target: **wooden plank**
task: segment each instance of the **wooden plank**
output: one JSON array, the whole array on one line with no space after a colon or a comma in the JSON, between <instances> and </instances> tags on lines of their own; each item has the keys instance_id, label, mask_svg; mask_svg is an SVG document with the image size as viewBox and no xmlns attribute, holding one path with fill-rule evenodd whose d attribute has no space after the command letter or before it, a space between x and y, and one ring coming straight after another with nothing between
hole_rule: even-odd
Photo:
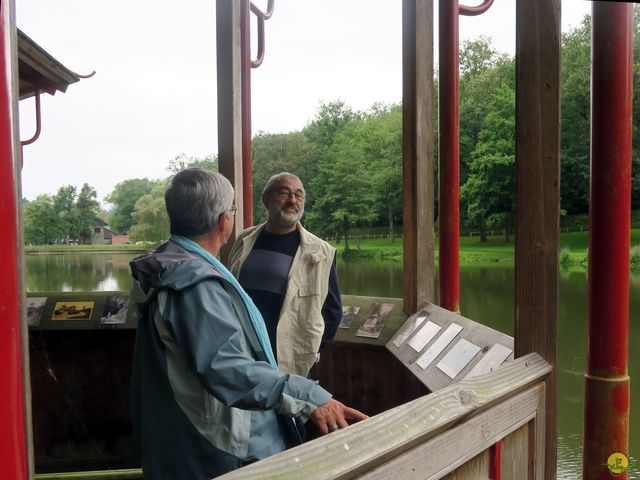
<instances>
[{"instance_id":1,"label":"wooden plank","mask_svg":"<svg viewBox=\"0 0 640 480\"><path fill-rule=\"evenodd\" d=\"M501 480L522 480L530 478L530 467L529 469L531 455L529 443L530 438L529 433L530 424L525 424L502 441L501 450L501 462L500 466L501 472Z\"/></svg>"},{"instance_id":2,"label":"wooden plank","mask_svg":"<svg viewBox=\"0 0 640 480\"><path fill-rule=\"evenodd\" d=\"M529 472L528 479L545 480L547 471L546 457L548 453L548 448L546 444L546 431L547 417L546 413L548 394L546 391L544 397L537 408L538 414L529 425L529 433L530 437L529 446L530 450L529 455ZM549 386L548 377L545 383L545 391Z\"/></svg>"},{"instance_id":3,"label":"wooden plank","mask_svg":"<svg viewBox=\"0 0 640 480\"><path fill-rule=\"evenodd\" d=\"M491 447L496 441L506 438L526 424L536 415L541 401L544 402L544 384L541 383L529 389L443 433L395 458L372 471L357 478L375 480L385 480L391 478L395 480L407 480L415 478L415 472L420 472L420 478L432 480L443 478L457 478L448 476L451 472L458 471L465 463L472 462L474 458ZM472 478L486 478L488 467L483 472L485 476L477 476ZM519 480L526 479L523 475Z\"/></svg>"},{"instance_id":4,"label":"wooden plank","mask_svg":"<svg viewBox=\"0 0 640 480\"><path fill-rule=\"evenodd\" d=\"M234 241L242 230L243 206L242 183L242 141L241 137L242 125L240 28L240 2L233 0L217 0L216 5L217 97L218 113L218 152L219 172L228 178L235 190L235 204L237 208L236 219L236 225L227 245L223 246L220 253L221 259L225 264Z\"/></svg>"},{"instance_id":5,"label":"wooden plank","mask_svg":"<svg viewBox=\"0 0 640 480\"><path fill-rule=\"evenodd\" d=\"M231 479L265 479L269 478L290 479L329 479L350 478L363 473L435 437L465 417L485 410L540 382L550 370L550 366L534 353L517 360L492 373L461 382L383 413L365 421L230 473L220 478Z\"/></svg>"},{"instance_id":6,"label":"wooden plank","mask_svg":"<svg viewBox=\"0 0 640 480\"><path fill-rule=\"evenodd\" d=\"M404 310L409 313L415 312L418 306L425 301L434 301L434 195L433 82L433 0L403 0L403 166L403 260Z\"/></svg>"},{"instance_id":7,"label":"wooden plank","mask_svg":"<svg viewBox=\"0 0 640 480\"><path fill-rule=\"evenodd\" d=\"M559 235L559 110L560 84L560 0L516 0L516 224L515 291L516 336L515 341L516 357L536 351L554 367L547 389L546 416L546 480L556 477L556 362Z\"/></svg>"},{"instance_id":8,"label":"wooden plank","mask_svg":"<svg viewBox=\"0 0 640 480\"><path fill-rule=\"evenodd\" d=\"M447 480L477 480L486 478L489 467L489 455L487 451L485 451L475 457L444 478Z\"/></svg>"}]
</instances>

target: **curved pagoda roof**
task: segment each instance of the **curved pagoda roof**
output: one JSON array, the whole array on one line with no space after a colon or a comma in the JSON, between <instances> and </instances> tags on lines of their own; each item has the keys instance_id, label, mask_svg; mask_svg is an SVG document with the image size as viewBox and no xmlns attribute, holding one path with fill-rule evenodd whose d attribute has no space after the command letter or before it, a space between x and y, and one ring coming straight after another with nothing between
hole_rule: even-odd
<instances>
[{"instance_id":1,"label":"curved pagoda roof","mask_svg":"<svg viewBox=\"0 0 640 480\"><path fill-rule=\"evenodd\" d=\"M36 89L53 95L58 91L64 93L69 85L78 82L81 77L66 67L19 29L17 29L19 84L19 96L20 100L34 96Z\"/></svg>"}]
</instances>

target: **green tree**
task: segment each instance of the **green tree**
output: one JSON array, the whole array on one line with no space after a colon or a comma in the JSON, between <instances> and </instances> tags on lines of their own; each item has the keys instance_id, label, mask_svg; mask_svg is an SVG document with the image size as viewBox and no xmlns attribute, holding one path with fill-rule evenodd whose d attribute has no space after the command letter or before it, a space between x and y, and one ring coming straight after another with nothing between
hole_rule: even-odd
<instances>
[{"instance_id":1,"label":"green tree","mask_svg":"<svg viewBox=\"0 0 640 480\"><path fill-rule=\"evenodd\" d=\"M253 218L255 224L260 223L266 219L266 212L261 202L261 193L269 177L274 174L283 171L287 171L296 175L300 178L307 191L307 199L306 206L313 205L313 193L310 187L313 171L311 156L312 145L305 135L300 131L283 134L271 134L260 132L253 138L252 147Z\"/></svg>"},{"instance_id":2,"label":"green tree","mask_svg":"<svg viewBox=\"0 0 640 480\"><path fill-rule=\"evenodd\" d=\"M321 104L313 120L304 128L303 132L319 151L320 154L332 145L336 136L342 131L344 127L352 121L357 119L360 115L356 113L342 101L335 101Z\"/></svg>"},{"instance_id":3,"label":"green tree","mask_svg":"<svg viewBox=\"0 0 640 480\"><path fill-rule=\"evenodd\" d=\"M132 241L151 241L155 242L167 239L169 235L169 221L164 202L165 181L157 181L149 193L142 196L137 202L134 208L132 215L134 223L129 231L129 236Z\"/></svg>"},{"instance_id":4,"label":"green tree","mask_svg":"<svg viewBox=\"0 0 640 480\"><path fill-rule=\"evenodd\" d=\"M26 204L23 211L25 241L30 244L41 245L45 245L61 239L64 233L56 223L57 217L54 207L53 198L49 195L44 194L36 197L36 199Z\"/></svg>"},{"instance_id":5,"label":"green tree","mask_svg":"<svg viewBox=\"0 0 640 480\"><path fill-rule=\"evenodd\" d=\"M53 205L56 218L56 224L66 237L73 239L77 238L79 231L75 227L77 218L75 206L75 202L77 195L77 191L76 187L69 185L65 186L61 186L53 198Z\"/></svg>"},{"instance_id":6,"label":"green tree","mask_svg":"<svg viewBox=\"0 0 640 480\"><path fill-rule=\"evenodd\" d=\"M127 234L133 223L132 214L136 203L142 196L149 193L153 187L154 182L146 178L140 179L129 179L116 184L113 191L104 199L114 207L109 216L109 224L115 232Z\"/></svg>"},{"instance_id":7,"label":"green tree","mask_svg":"<svg viewBox=\"0 0 640 480\"><path fill-rule=\"evenodd\" d=\"M561 106L561 206L568 214L588 213L589 197L590 151L590 89L591 67L591 20L589 15L585 15L581 24L562 35ZM640 36L636 34L634 38L633 92L632 121L632 205L634 209L640 208ZM634 32L640 31L640 5L634 5Z\"/></svg>"},{"instance_id":8,"label":"green tree","mask_svg":"<svg viewBox=\"0 0 640 480\"><path fill-rule=\"evenodd\" d=\"M462 43L460 54L460 144L459 148L460 156L460 185L466 184L473 153L479 141L479 134L485 127L485 120L491 109L493 99L498 89L504 84L515 88L515 63L513 58L496 51L487 37L481 36L476 39L468 41ZM460 202L461 223L471 226L475 226L475 219L469 219L467 215L468 209L463 196Z\"/></svg>"},{"instance_id":9,"label":"green tree","mask_svg":"<svg viewBox=\"0 0 640 480\"><path fill-rule=\"evenodd\" d=\"M302 131L312 145L308 158L310 169L310 176L314 178L318 175L318 166L327 149L331 147L337 135L348 125L354 120L359 118L360 114L355 112L341 100L325 103L321 103L314 118ZM307 202L307 208L312 208L315 201L315 192L311 191Z\"/></svg>"},{"instance_id":10,"label":"green tree","mask_svg":"<svg viewBox=\"0 0 640 480\"><path fill-rule=\"evenodd\" d=\"M466 202L468 219L481 229L483 240L485 227L503 227L506 241L508 241L514 218L514 199L515 185L514 180L515 168L515 93L508 85L502 85L497 92L492 103L492 111L486 116L485 127L479 134L479 141L473 154L469 169L469 177L461 189L461 195Z\"/></svg>"},{"instance_id":11,"label":"green tree","mask_svg":"<svg viewBox=\"0 0 640 480\"><path fill-rule=\"evenodd\" d=\"M99 205L96 192L94 188L85 183L78 194L76 187L69 185L60 187L58 191L53 197L53 207L55 214L55 223L59 230L63 233L63 237L67 239L77 240L82 235L86 235L90 233L90 229L98 212Z\"/></svg>"},{"instance_id":12,"label":"green tree","mask_svg":"<svg viewBox=\"0 0 640 480\"><path fill-rule=\"evenodd\" d=\"M167 170L174 174L186 168L202 168L208 170L218 172L218 156L213 154L202 157L196 157L188 156L183 153L181 153L169 162Z\"/></svg>"},{"instance_id":13,"label":"green tree","mask_svg":"<svg viewBox=\"0 0 640 480\"><path fill-rule=\"evenodd\" d=\"M489 37L482 35L470 40L462 41L459 56L459 69L461 77L472 78L496 66L496 63L499 56L497 51L494 48Z\"/></svg>"},{"instance_id":14,"label":"green tree","mask_svg":"<svg viewBox=\"0 0 640 480\"><path fill-rule=\"evenodd\" d=\"M395 239L395 230L394 226L397 218L401 218L402 210L402 189L403 185L402 176L402 110L400 105L385 105L377 104L363 116L363 121L356 122L353 139L357 143L370 178L375 198L376 213L381 221L386 220L389 230L389 240L393 243Z\"/></svg>"},{"instance_id":15,"label":"green tree","mask_svg":"<svg viewBox=\"0 0 640 480\"><path fill-rule=\"evenodd\" d=\"M349 250L348 238L350 229L355 226L369 224L377 218L375 207L375 196L364 153L360 145L352 141L354 121L345 130L337 134L332 145L323 153L318 166L318 174L311 183L316 196L316 200L312 210L308 215L308 220L313 229L322 234L335 233L340 233L345 241L345 251Z\"/></svg>"},{"instance_id":16,"label":"green tree","mask_svg":"<svg viewBox=\"0 0 640 480\"><path fill-rule=\"evenodd\" d=\"M562 38L561 94L561 207L569 214L587 213L588 209L590 141L590 54L591 29L589 17L585 17L581 25L564 34Z\"/></svg>"},{"instance_id":17,"label":"green tree","mask_svg":"<svg viewBox=\"0 0 640 480\"><path fill-rule=\"evenodd\" d=\"M97 200L97 193L95 189L86 183L84 183L80 190L76 200L76 216L77 226L81 234L85 234L89 233L91 228L94 224L100 206Z\"/></svg>"}]
</instances>

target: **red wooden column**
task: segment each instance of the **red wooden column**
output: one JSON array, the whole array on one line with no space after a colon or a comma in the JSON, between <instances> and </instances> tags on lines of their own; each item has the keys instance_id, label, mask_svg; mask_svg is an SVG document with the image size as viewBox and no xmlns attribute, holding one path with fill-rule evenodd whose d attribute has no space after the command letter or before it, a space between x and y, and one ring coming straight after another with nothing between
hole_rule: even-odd
<instances>
[{"instance_id":1,"label":"red wooden column","mask_svg":"<svg viewBox=\"0 0 640 480\"><path fill-rule=\"evenodd\" d=\"M440 0L439 5L439 173L439 202L438 206L439 246L439 303L441 307L459 313L459 140L459 49L458 45L459 5L458 0Z\"/></svg>"},{"instance_id":2,"label":"red wooden column","mask_svg":"<svg viewBox=\"0 0 640 480\"><path fill-rule=\"evenodd\" d=\"M630 231L630 191L631 179L633 12L631 3L594 2L592 9L592 81L591 104L591 172L589 256L589 313L588 359L585 377L585 406L583 478L588 480L612 478L607 463L610 455L617 453L628 456L629 379L627 367L628 355L629 263ZM619 478L627 479L627 472L621 472Z\"/></svg>"},{"instance_id":3,"label":"red wooden column","mask_svg":"<svg viewBox=\"0 0 640 480\"><path fill-rule=\"evenodd\" d=\"M459 280L459 226L460 222L459 189L460 180L459 175L459 15L475 16L484 13L492 4L494 0L485 0L479 5L471 7L459 4L459 0L439 0L439 73L440 77L439 92L439 224L439 302L442 307L455 312L459 312L460 295Z\"/></svg>"},{"instance_id":4,"label":"red wooden column","mask_svg":"<svg viewBox=\"0 0 640 480\"><path fill-rule=\"evenodd\" d=\"M21 320L22 301L21 248L20 218L17 201L19 190L16 130L16 96L13 96L17 64L12 46L16 44L16 36L13 1L3 0L0 4L0 230L0 250L3 255L0 265L0 366L0 448L0 466L3 478L20 480L28 477L28 457L23 360L23 346Z\"/></svg>"}]
</instances>

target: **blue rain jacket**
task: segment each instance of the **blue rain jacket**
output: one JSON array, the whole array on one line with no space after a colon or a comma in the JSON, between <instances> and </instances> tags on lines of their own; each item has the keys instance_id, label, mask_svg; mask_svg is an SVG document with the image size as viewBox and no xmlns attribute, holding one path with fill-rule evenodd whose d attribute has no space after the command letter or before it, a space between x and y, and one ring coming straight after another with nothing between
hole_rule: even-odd
<instances>
[{"instance_id":1,"label":"blue rain jacket","mask_svg":"<svg viewBox=\"0 0 640 480\"><path fill-rule=\"evenodd\" d=\"M285 373L270 366L253 330L244 304L236 292L213 267L198 256L187 252L174 243L169 242L134 259L130 264L134 279L130 301L137 309L138 324L131 391L131 409L136 441L140 451L145 479L208 479L284 450L296 444L292 416L306 421L316 407L329 401L331 395L314 382L303 377Z\"/></svg>"}]
</instances>

